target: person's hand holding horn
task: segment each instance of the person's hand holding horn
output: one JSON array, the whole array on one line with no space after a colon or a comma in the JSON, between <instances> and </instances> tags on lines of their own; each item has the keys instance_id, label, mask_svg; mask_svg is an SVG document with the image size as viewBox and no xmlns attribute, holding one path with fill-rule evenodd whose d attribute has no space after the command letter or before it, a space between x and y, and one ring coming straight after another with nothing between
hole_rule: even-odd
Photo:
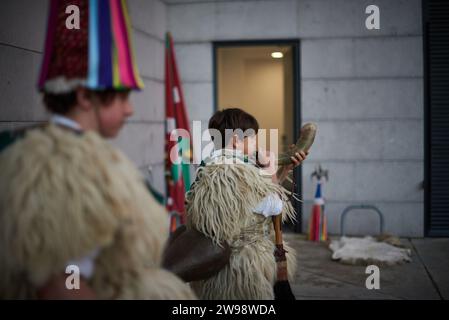
<instances>
[{"instance_id":1,"label":"person's hand holding horn","mask_svg":"<svg viewBox=\"0 0 449 320\"><path fill-rule=\"evenodd\" d=\"M316 124L308 123L301 128L300 136L296 144L291 146L289 152L285 155L279 157L278 164L280 167L277 172L273 177L273 181L277 180L278 183L282 183L284 179L288 176L289 171L304 161L309 152L309 150L313 143L316 133ZM275 232L275 250L274 254L277 266L277 280L274 286L275 300L296 300L288 281L288 274L286 252L283 246L282 229L282 214L278 215L273 217L273 224Z\"/></svg>"}]
</instances>

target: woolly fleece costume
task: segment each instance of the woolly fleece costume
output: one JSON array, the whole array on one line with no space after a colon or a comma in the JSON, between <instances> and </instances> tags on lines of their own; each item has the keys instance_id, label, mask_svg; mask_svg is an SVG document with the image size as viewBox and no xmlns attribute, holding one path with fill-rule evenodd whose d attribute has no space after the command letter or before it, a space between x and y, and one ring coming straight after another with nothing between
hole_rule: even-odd
<instances>
[{"instance_id":1,"label":"woolly fleece costume","mask_svg":"<svg viewBox=\"0 0 449 320\"><path fill-rule=\"evenodd\" d=\"M273 193L278 193L284 204L282 213L284 219L293 219L294 211L285 189L278 185L271 182L271 178L263 177L257 168L238 160L236 164L224 164L228 160L224 155L221 160L207 164L199 168L197 174L197 180L192 186L186 197L187 226L198 230L212 239L215 243L220 244L226 241L232 249L230 263L215 276L206 280L192 283L193 288L201 299L274 299L273 287L276 279L276 262L273 254L275 249L274 243L272 219L253 213L254 208L266 196ZM287 259L290 281L296 270L296 257L292 248L284 243L284 247L287 251Z\"/></svg>"},{"instance_id":2,"label":"woolly fleece costume","mask_svg":"<svg viewBox=\"0 0 449 320\"><path fill-rule=\"evenodd\" d=\"M89 284L100 299L189 299L195 297L190 288L174 275L160 268L161 257L167 236L168 220L164 209L149 194L138 172L125 156L93 132L78 134L63 128L50 124L40 128L28 130L23 138L6 148L0 155L0 298L36 298L36 288L43 285L51 276L64 273L67 262L85 256L97 249L101 249L95 260L95 269Z\"/></svg>"}]
</instances>

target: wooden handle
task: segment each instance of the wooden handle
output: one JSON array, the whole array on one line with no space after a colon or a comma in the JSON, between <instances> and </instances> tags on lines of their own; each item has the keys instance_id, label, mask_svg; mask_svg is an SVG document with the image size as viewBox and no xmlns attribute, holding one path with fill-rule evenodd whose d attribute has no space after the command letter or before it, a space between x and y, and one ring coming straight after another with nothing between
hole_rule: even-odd
<instances>
[{"instance_id":1,"label":"wooden handle","mask_svg":"<svg viewBox=\"0 0 449 320\"><path fill-rule=\"evenodd\" d=\"M278 245L282 245L283 243L281 226L282 222L282 214L278 214L280 215L277 215L272 218L273 222L274 229L275 233L275 244Z\"/></svg>"},{"instance_id":2,"label":"wooden handle","mask_svg":"<svg viewBox=\"0 0 449 320\"><path fill-rule=\"evenodd\" d=\"M285 253L286 252L283 247L283 243L281 226L282 220L282 214L277 215L272 218L275 232L275 242L276 248L274 253L276 261L277 269L277 281L288 281L288 277L287 264Z\"/></svg>"}]
</instances>

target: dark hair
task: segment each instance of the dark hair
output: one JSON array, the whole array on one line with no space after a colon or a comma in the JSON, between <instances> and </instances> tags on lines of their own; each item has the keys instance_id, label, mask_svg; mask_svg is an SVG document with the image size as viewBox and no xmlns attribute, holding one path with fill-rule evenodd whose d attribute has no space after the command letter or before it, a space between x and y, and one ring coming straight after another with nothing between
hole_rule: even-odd
<instances>
[{"instance_id":1,"label":"dark hair","mask_svg":"<svg viewBox=\"0 0 449 320\"><path fill-rule=\"evenodd\" d=\"M77 102L77 96L76 91L70 91L72 92L61 94L57 94L43 93L43 101L45 106L47 110L53 113L64 115L70 112ZM88 90L89 97L98 99L102 104L109 104L115 97L118 94L127 91L119 91L110 89L106 90L98 91Z\"/></svg>"},{"instance_id":2,"label":"dark hair","mask_svg":"<svg viewBox=\"0 0 449 320\"><path fill-rule=\"evenodd\" d=\"M254 130L254 134L257 134L259 127L257 120L250 114L238 108L231 108L218 111L210 118L208 127L211 129L215 129L219 131L221 135L222 141L214 141L216 148L221 148L225 147L228 143L231 136L228 131L226 135L226 129L232 129L232 131L239 129L241 129L243 133L250 129ZM239 138L243 139L243 136L239 136ZM221 146L218 144L221 143Z\"/></svg>"}]
</instances>

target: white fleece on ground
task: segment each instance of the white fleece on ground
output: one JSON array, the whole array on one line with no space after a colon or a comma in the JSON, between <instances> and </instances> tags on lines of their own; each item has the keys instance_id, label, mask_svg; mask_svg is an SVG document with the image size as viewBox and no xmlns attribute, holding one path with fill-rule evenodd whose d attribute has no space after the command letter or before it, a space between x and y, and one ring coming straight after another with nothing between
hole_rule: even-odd
<instances>
[{"instance_id":1,"label":"white fleece on ground","mask_svg":"<svg viewBox=\"0 0 449 320\"><path fill-rule=\"evenodd\" d=\"M343 237L338 240L333 240L328 247L333 251L332 258L346 264L356 264L361 265L375 264L394 265L412 261L411 260L411 250L397 247L369 236L363 238L351 237Z\"/></svg>"}]
</instances>

